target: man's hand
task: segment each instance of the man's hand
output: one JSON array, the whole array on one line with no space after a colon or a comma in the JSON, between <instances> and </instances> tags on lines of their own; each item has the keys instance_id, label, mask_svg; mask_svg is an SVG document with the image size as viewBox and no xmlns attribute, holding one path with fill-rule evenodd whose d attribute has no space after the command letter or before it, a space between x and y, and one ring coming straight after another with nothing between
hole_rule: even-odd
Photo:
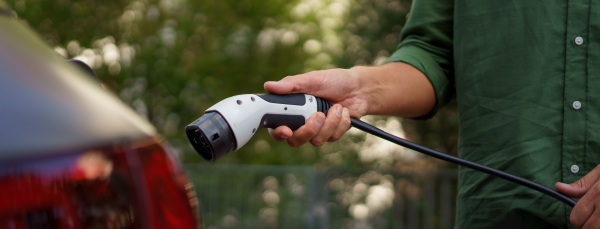
<instances>
[{"instance_id":1,"label":"man's hand","mask_svg":"<svg viewBox=\"0 0 600 229\"><path fill-rule=\"evenodd\" d=\"M290 146L297 147L308 142L316 146L320 146L326 142L338 140L350 128L350 117L360 117L367 114L394 115L405 117L417 117L425 115L431 111L435 105L436 101L433 87L429 81L419 70L405 63L388 63L380 66L366 67L361 66L348 69L335 69L311 72L293 76L288 76L277 82L266 82L264 86L266 91L276 94L303 93L320 97L335 105L331 107L326 117L323 113L318 112L309 118L305 125L294 131L287 127L282 126L270 131L273 138L279 141L287 141Z\"/></svg>"},{"instance_id":2,"label":"man's hand","mask_svg":"<svg viewBox=\"0 0 600 229\"><path fill-rule=\"evenodd\" d=\"M293 147L297 147L308 142L318 147L328 141L334 141L340 139L343 135L350 127L350 115L357 117L363 116L368 109L366 99L359 91L360 80L348 70L344 69L333 69L331 70L317 71L304 74L286 77L277 82L267 82L263 85L268 92L276 94L302 93L314 95L327 100L333 104L326 117L323 113L318 112L310 117L307 121L305 125L293 132L290 128L283 126L269 131L275 140L282 141L287 140L288 144Z\"/></svg>"},{"instance_id":3,"label":"man's hand","mask_svg":"<svg viewBox=\"0 0 600 229\"><path fill-rule=\"evenodd\" d=\"M560 192L572 198L581 198L577 203L573 209L570 216L570 221L576 228L600 228L600 180L599 182L600 174L600 165L599 165L579 180L571 184L567 184L559 182L555 184L556 189Z\"/></svg>"}]
</instances>

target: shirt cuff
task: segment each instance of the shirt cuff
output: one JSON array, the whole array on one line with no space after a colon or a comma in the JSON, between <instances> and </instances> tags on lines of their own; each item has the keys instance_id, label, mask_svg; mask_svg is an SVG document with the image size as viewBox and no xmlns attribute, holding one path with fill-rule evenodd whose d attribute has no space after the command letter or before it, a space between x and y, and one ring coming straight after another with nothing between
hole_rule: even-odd
<instances>
[{"instance_id":1,"label":"shirt cuff","mask_svg":"<svg viewBox=\"0 0 600 229\"><path fill-rule=\"evenodd\" d=\"M452 94L451 85L442 68L428 52L414 45L402 45L383 63L394 62L402 62L411 65L423 73L428 79L432 85L436 94L436 104L433 110L426 115L415 119L428 119L434 116L440 108L450 101Z\"/></svg>"}]
</instances>

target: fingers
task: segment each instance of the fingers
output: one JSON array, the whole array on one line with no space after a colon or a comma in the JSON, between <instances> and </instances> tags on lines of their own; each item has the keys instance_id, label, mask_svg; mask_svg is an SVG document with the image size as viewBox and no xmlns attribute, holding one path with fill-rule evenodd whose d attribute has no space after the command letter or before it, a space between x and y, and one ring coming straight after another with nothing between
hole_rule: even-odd
<instances>
[{"instance_id":1,"label":"fingers","mask_svg":"<svg viewBox=\"0 0 600 229\"><path fill-rule=\"evenodd\" d=\"M572 225L578 228L600 228L600 218L597 217L600 213L598 207L600 203L599 199L600 193L600 183L596 183L577 203L571 212L570 221Z\"/></svg>"},{"instance_id":2,"label":"fingers","mask_svg":"<svg viewBox=\"0 0 600 229\"><path fill-rule=\"evenodd\" d=\"M582 228L584 225L588 225L588 223L590 223L589 225L596 224L592 222L596 219L591 217L594 212L594 211L599 210L595 208L595 203L592 201L587 201L582 198L577 203L571 212L570 217L570 221L572 225L578 228ZM589 227L592 228L598 228L596 227ZM595 213L598 214L598 212Z\"/></svg>"},{"instance_id":3,"label":"fingers","mask_svg":"<svg viewBox=\"0 0 600 229\"><path fill-rule=\"evenodd\" d=\"M600 218L596 217L589 217L582 226L577 225L573 224L578 228L587 229L591 229L600 228ZM597 215L600 214L599 209L595 209L593 213L593 215Z\"/></svg>"},{"instance_id":4,"label":"fingers","mask_svg":"<svg viewBox=\"0 0 600 229\"><path fill-rule=\"evenodd\" d=\"M292 137L293 133L293 132L289 127L285 126L280 126L275 129L268 129L271 135L275 140L280 142L283 141L287 140L288 138Z\"/></svg>"},{"instance_id":5,"label":"fingers","mask_svg":"<svg viewBox=\"0 0 600 229\"><path fill-rule=\"evenodd\" d=\"M269 131L273 138L278 141L287 141L288 144L293 147L298 147L309 142L313 145L320 146L329 141L329 142L339 140L350 127L350 119L349 110L338 104L332 106L327 115L327 116L320 112L313 114L302 127L292 132L290 128L283 126L281 126Z\"/></svg>"},{"instance_id":6,"label":"fingers","mask_svg":"<svg viewBox=\"0 0 600 229\"><path fill-rule=\"evenodd\" d=\"M572 186L569 184L564 183L560 182L555 183L555 185L557 191L562 193L569 197L574 198L578 198L582 196L583 194L583 189L577 188L579 187Z\"/></svg>"},{"instance_id":7,"label":"fingers","mask_svg":"<svg viewBox=\"0 0 600 229\"><path fill-rule=\"evenodd\" d=\"M341 105L337 104L331 107L328 112L327 118L321 129L319 131L317 135L310 140L310 143L316 146L321 146L331 138L340 126L343 114L343 109L344 109Z\"/></svg>"},{"instance_id":8,"label":"fingers","mask_svg":"<svg viewBox=\"0 0 600 229\"><path fill-rule=\"evenodd\" d=\"M343 108L342 113L342 117L340 124L333 134L328 140L330 142L339 140L348 130L350 128L351 122L348 108Z\"/></svg>"},{"instance_id":9,"label":"fingers","mask_svg":"<svg viewBox=\"0 0 600 229\"><path fill-rule=\"evenodd\" d=\"M558 191L570 197L575 198L579 198L586 194L591 187L596 184L596 183L600 177L600 164L590 172L580 179L575 182L570 184L566 184L561 182L556 182L555 186Z\"/></svg>"},{"instance_id":10,"label":"fingers","mask_svg":"<svg viewBox=\"0 0 600 229\"><path fill-rule=\"evenodd\" d=\"M305 125L299 128L294 132L292 137L287 140L288 144L293 147L298 147L304 144L313 138L318 134L326 119L325 115L321 112L317 112L310 117L307 121Z\"/></svg>"},{"instance_id":11,"label":"fingers","mask_svg":"<svg viewBox=\"0 0 600 229\"><path fill-rule=\"evenodd\" d=\"M600 173L600 166L598 166L574 183L568 184L557 182L555 186L558 191L568 196L576 198L581 198L574 207L571 212L570 219L572 225L578 228L600 228L600 183L599 179Z\"/></svg>"}]
</instances>

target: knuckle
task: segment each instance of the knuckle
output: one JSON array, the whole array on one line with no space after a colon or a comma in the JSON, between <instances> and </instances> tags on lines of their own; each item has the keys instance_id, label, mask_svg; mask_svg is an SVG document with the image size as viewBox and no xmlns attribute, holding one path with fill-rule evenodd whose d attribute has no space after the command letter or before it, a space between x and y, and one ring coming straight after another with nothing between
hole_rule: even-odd
<instances>
[{"instance_id":1,"label":"knuckle","mask_svg":"<svg viewBox=\"0 0 600 229\"><path fill-rule=\"evenodd\" d=\"M337 141L342 137L339 137L339 136L335 134L331 136L328 141L331 142Z\"/></svg>"},{"instance_id":2,"label":"knuckle","mask_svg":"<svg viewBox=\"0 0 600 229\"><path fill-rule=\"evenodd\" d=\"M594 185L591 189L592 193L598 195L596 194L600 194L600 185Z\"/></svg>"},{"instance_id":3,"label":"knuckle","mask_svg":"<svg viewBox=\"0 0 600 229\"><path fill-rule=\"evenodd\" d=\"M348 131L349 127L349 122L348 125L341 125L339 129L335 132L332 135L329 140L332 141L336 141L342 138L347 131Z\"/></svg>"},{"instance_id":4,"label":"knuckle","mask_svg":"<svg viewBox=\"0 0 600 229\"><path fill-rule=\"evenodd\" d=\"M324 126L336 126L340 121L338 117L335 117L335 115L328 115L325 122Z\"/></svg>"},{"instance_id":5,"label":"knuckle","mask_svg":"<svg viewBox=\"0 0 600 229\"><path fill-rule=\"evenodd\" d=\"M581 205L576 205L573 209L570 215L569 220L572 225L578 228L580 228L582 225L578 216L581 212L582 210Z\"/></svg>"},{"instance_id":6,"label":"knuckle","mask_svg":"<svg viewBox=\"0 0 600 229\"><path fill-rule=\"evenodd\" d=\"M575 216L572 214L571 213L570 219L569 219L571 224L575 226L576 224L577 226L577 221Z\"/></svg>"},{"instance_id":7,"label":"knuckle","mask_svg":"<svg viewBox=\"0 0 600 229\"><path fill-rule=\"evenodd\" d=\"M297 141L289 140L287 142L289 146L294 147L292 148L297 148L301 146L303 144Z\"/></svg>"},{"instance_id":8,"label":"knuckle","mask_svg":"<svg viewBox=\"0 0 600 229\"><path fill-rule=\"evenodd\" d=\"M316 136L318 134L319 130L318 128L306 128L305 130L305 134L303 135L310 137Z\"/></svg>"},{"instance_id":9,"label":"knuckle","mask_svg":"<svg viewBox=\"0 0 600 229\"><path fill-rule=\"evenodd\" d=\"M336 141L342 138L343 134L344 133L335 133L328 139L331 141Z\"/></svg>"},{"instance_id":10,"label":"knuckle","mask_svg":"<svg viewBox=\"0 0 600 229\"><path fill-rule=\"evenodd\" d=\"M270 134L271 137L275 140L281 142L283 139L279 136L274 134Z\"/></svg>"},{"instance_id":11,"label":"knuckle","mask_svg":"<svg viewBox=\"0 0 600 229\"><path fill-rule=\"evenodd\" d=\"M336 141L340 139L340 136L338 134L334 134L327 140L331 142Z\"/></svg>"},{"instance_id":12,"label":"knuckle","mask_svg":"<svg viewBox=\"0 0 600 229\"><path fill-rule=\"evenodd\" d=\"M576 187L581 188L585 188L586 186L586 184L585 177L582 177L582 178L576 181L575 183Z\"/></svg>"},{"instance_id":13,"label":"knuckle","mask_svg":"<svg viewBox=\"0 0 600 229\"><path fill-rule=\"evenodd\" d=\"M349 127L351 125L351 121L350 118L343 118L341 122L342 125L346 127Z\"/></svg>"},{"instance_id":14,"label":"knuckle","mask_svg":"<svg viewBox=\"0 0 600 229\"><path fill-rule=\"evenodd\" d=\"M315 138L311 140L310 143L315 146L322 146L325 142L319 138Z\"/></svg>"}]
</instances>

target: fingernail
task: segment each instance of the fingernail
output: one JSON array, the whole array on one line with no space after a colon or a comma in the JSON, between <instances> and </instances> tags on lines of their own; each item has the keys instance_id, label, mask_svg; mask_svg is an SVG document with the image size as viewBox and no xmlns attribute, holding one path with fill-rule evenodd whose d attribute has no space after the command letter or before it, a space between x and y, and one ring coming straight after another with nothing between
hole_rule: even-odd
<instances>
[{"instance_id":1,"label":"fingernail","mask_svg":"<svg viewBox=\"0 0 600 229\"><path fill-rule=\"evenodd\" d=\"M346 116L351 116L349 114L349 110L347 108L343 108L343 115Z\"/></svg>"},{"instance_id":2,"label":"fingernail","mask_svg":"<svg viewBox=\"0 0 600 229\"><path fill-rule=\"evenodd\" d=\"M324 115L317 115L315 122L316 125L320 127L321 125L322 127L325 118Z\"/></svg>"},{"instance_id":3,"label":"fingernail","mask_svg":"<svg viewBox=\"0 0 600 229\"><path fill-rule=\"evenodd\" d=\"M340 117L342 116L343 108L342 106L338 106L336 111L336 115L339 117Z\"/></svg>"},{"instance_id":4,"label":"fingernail","mask_svg":"<svg viewBox=\"0 0 600 229\"><path fill-rule=\"evenodd\" d=\"M284 140L288 139L288 137L282 134L281 136L280 134L280 138Z\"/></svg>"}]
</instances>

